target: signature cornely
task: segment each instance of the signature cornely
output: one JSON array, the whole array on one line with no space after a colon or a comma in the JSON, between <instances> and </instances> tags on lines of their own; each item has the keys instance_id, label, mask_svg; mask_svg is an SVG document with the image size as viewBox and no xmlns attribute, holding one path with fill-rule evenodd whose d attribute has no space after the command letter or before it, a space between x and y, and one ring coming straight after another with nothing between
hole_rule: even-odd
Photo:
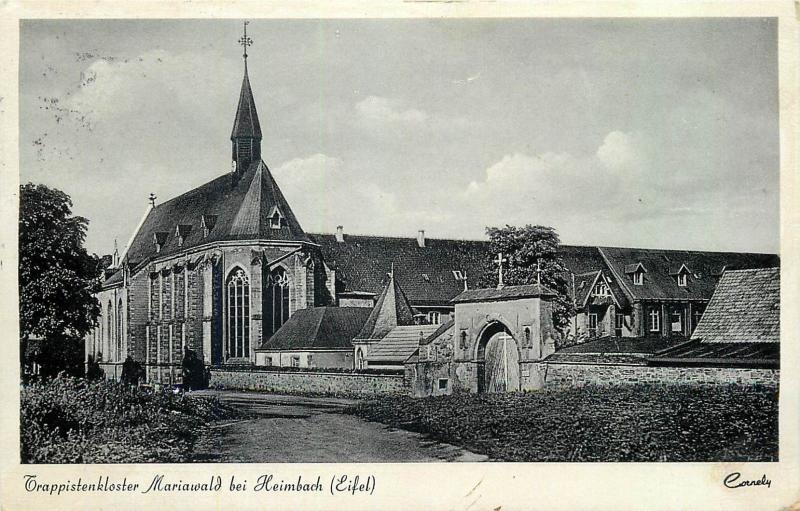
<instances>
[{"instance_id":1,"label":"signature cornely","mask_svg":"<svg viewBox=\"0 0 800 511\"><path fill-rule=\"evenodd\" d=\"M749 480L744 479L740 480L741 476L740 472L733 472L726 476L723 481L724 485L728 488L739 488L753 486L766 486L771 488L771 480L764 475L759 479Z\"/></svg>"}]
</instances>

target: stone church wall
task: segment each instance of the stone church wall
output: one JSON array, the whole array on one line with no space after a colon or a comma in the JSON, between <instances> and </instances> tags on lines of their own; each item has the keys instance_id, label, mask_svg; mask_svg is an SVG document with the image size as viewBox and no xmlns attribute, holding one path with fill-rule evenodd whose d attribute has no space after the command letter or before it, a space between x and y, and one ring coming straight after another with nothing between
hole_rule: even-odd
<instances>
[{"instance_id":1,"label":"stone church wall","mask_svg":"<svg viewBox=\"0 0 800 511\"><path fill-rule=\"evenodd\" d=\"M402 375L390 375L314 372L280 372L273 370L222 368L212 368L210 387L221 386L227 389L251 390L290 393L306 393L356 395L370 395L388 393L406 392Z\"/></svg>"},{"instance_id":2,"label":"stone church wall","mask_svg":"<svg viewBox=\"0 0 800 511\"><path fill-rule=\"evenodd\" d=\"M780 372L776 369L765 369L718 367L659 367L628 365L579 364L557 363L540 363L538 368L545 388L579 387L590 385L606 386L628 384L645 384L668 385L676 384L701 385L722 385L729 384L778 386Z\"/></svg>"}]
</instances>

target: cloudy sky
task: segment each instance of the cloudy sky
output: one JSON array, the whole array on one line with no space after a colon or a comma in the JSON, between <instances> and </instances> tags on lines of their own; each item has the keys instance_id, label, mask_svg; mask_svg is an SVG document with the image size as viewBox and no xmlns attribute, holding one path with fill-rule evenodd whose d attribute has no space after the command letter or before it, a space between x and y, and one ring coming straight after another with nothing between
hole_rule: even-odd
<instances>
[{"instance_id":1,"label":"cloudy sky","mask_svg":"<svg viewBox=\"0 0 800 511\"><path fill-rule=\"evenodd\" d=\"M483 238L486 225L533 223L556 226L564 243L628 246L777 252L779 247L779 172L776 22L762 19L633 20L253 20L247 29L255 44L250 48L249 69L264 136L262 154L307 232L332 232L339 223L350 233L412 236L422 228L432 237ZM21 36L21 179L58 187L72 196L75 212L91 220L87 248L98 253L110 253L115 237L123 248L145 210L150 191L164 201L230 170L230 135L242 74L239 20L221 21L24 21Z\"/></svg>"}]
</instances>

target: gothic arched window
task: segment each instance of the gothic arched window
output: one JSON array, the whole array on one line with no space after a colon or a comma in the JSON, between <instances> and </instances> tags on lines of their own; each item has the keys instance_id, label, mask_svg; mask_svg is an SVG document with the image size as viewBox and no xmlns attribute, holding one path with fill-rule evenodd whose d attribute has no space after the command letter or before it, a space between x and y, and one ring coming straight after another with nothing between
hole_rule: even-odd
<instances>
[{"instance_id":1,"label":"gothic arched window","mask_svg":"<svg viewBox=\"0 0 800 511\"><path fill-rule=\"evenodd\" d=\"M290 289L290 282L288 274L284 268L279 267L271 271L266 281L265 297L264 304L265 336L270 336L276 332L289 318Z\"/></svg>"},{"instance_id":2,"label":"gothic arched window","mask_svg":"<svg viewBox=\"0 0 800 511\"><path fill-rule=\"evenodd\" d=\"M227 343L226 350L228 357L249 357L250 309L250 295L249 280L247 275L242 268L235 268L229 274L226 282L227 296Z\"/></svg>"},{"instance_id":3,"label":"gothic arched window","mask_svg":"<svg viewBox=\"0 0 800 511\"><path fill-rule=\"evenodd\" d=\"M116 313L116 325L115 329L116 333L116 358L118 362L122 357L123 329L122 299L120 298L118 302Z\"/></svg>"},{"instance_id":4,"label":"gothic arched window","mask_svg":"<svg viewBox=\"0 0 800 511\"><path fill-rule=\"evenodd\" d=\"M112 350L114 334L113 329L113 317L114 319L112 303L109 299L107 306L107 322L106 345L106 352L109 358L109 361L113 361L113 356Z\"/></svg>"}]
</instances>

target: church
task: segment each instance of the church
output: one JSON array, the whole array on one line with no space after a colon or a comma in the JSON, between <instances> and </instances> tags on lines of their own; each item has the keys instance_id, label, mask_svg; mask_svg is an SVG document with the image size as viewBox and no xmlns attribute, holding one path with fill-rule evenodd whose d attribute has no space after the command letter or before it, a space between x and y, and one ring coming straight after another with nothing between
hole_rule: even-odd
<instances>
[{"instance_id":1,"label":"church","mask_svg":"<svg viewBox=\"0 0 800 511\"><path fill-rule=\"evenodd\" d=\"M418 348L444 335L457 336L455 347L464 362L483 355L471 336L476 324L504 309L499 305L512 300L528 314L518 328L502 330L527 349L520 360L538 360L555 349L551 322L544 313L551 291L536 285L476 289L480 276L493 258L488 241L432 239L422 229L407 238L348 234L341 225L332 233L305 233L261 154L262 130L248 73L245 34L244 73L230 139L232 168L208 183L157 205L154 198L122 254L116 254L97 295L102 311L98 326L86 339L86 354L98 359L108 378L119 378L123 361L129 356L146 368L148 382L180 383L183 349L192 349L207 366L267 366L316 368L401 370ZM560 256L569 271L570 293L577 311L564 337L574 344L592 338L691 338L722 274L729 270L779 266L777 254L732 253L563 245ZM471 327L452 328L457 310L463 310ZM475 376L471 384L476 390L483 378Z\"/></svg>"}]
</instances>

